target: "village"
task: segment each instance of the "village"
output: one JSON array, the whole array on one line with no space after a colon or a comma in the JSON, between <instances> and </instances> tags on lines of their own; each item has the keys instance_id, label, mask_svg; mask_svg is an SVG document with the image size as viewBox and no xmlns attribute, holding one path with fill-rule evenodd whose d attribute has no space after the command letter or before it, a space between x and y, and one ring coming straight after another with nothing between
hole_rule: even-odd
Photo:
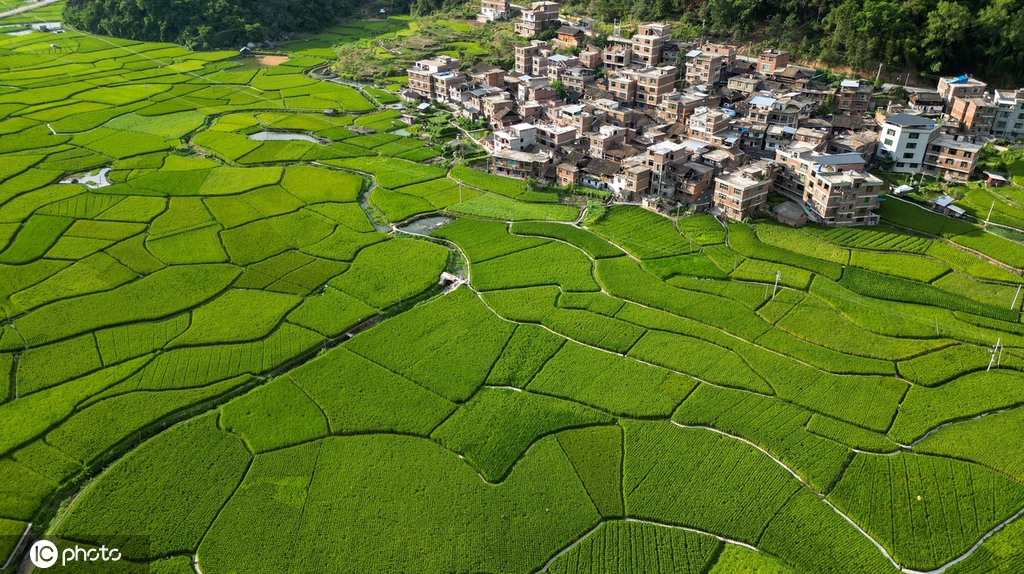
<instances>
[{"instance_id":1,"label":"village","mask_svg":"<svg viewBox=\"0 0 1024 574\"><path fill-rule=\"evenodd\" d=\"M986 141L1024 139L1024 89L989 89L985 82L967 75L940 78L936 89L904 88L881 93L870 80L844 79L830 84L820 71L793 64L789 53L771 48L746 58L737 46L711 43L686 43L672 39L669 24L643 23L631 38L610 35L604 49L588 42L592 21L562 19L557 2L541 1L521 10L514 28L524 43L516 48L513 70L482 63L463 71L459 60L445 54L418 61L408 71L408 87L400 93L404 100L446 107L461 118L484 122L494 131L480 142L491 155L488 168L491 173L565 187L578 186L609 192L615 201L637 203L652 209L707 212L736 221L767 213L788 224L871 225L880 221L876 211L885 193L909 191L910 185L892 186L875 173L907 174L958 183L975 178L981 148ZM478 20L486 22L511 18L515 8L506 0L483 0ZM949 215L964 214L945 196L932 207ZM992 186L1008 182L1001 174L981 174Z\"/></svg>"}]
</instances>

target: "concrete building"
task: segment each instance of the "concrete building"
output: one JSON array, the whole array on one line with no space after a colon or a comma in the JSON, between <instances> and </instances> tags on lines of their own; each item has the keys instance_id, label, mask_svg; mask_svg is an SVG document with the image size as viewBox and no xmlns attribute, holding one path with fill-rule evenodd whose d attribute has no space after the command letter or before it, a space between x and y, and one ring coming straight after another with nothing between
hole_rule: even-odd
<instances>
[{"instance_id":1,"label":"concrete building","mask_svg":"<svg viewBox=\"0 0 1024 574\"><path fill-rule=\"evenodd\" d=\"M756 212L765 208L768 195L772 188L774 173L774 168L768 161L762 160L720 174L715 179L715 185L713 199L713 204L722 214L731 219L739 221L752 216Z\"/></svg>"},{"instance_id":2,"label":"concrete building","mask_svg":"<svg viewBox=\"0 0 1024 574\"><path fill-rule=\"evenodd\" d=\"M973 97L978 97L983 95L987 86L985 82L971 78L967 75L963 75L958 77L944 77L939 79L937 90L940 95L949 107L956 97L964 98Z\"/></svg>"},{"instance_id":3,"label":"concrete building","mask_svg":"<svg viewBox=\"0 0 1024 574\"><path fill-rule=\"evenodd\" d=\"M541 179L552 161L551 154L544 152L533 153L524 151L503 150L494 153L491 157L491 170L493 174L522 179L532 178Z\"/></svg>"},{"instance_id":4,"label":"concrete building","mask_svg":"<svg viewBox=\"0 0 1024 574\"><path fill-rule=\"evenodd\" d=\"M984 97L955 97L948 117L959 122L959 132L968 135L975 135L990 134L996 121L997 107L994 102Z\"/></svg>"},{"instance_id":5,"label":"concrete building","mask_svg":"<svg viewBox=\"0 0 1024 574\"><path fill-rule=\"evenodd\" d=\"M686 123L689 116L701 107L713 107L719 105L719 97L696 91L687 91L685 92L673 92L663 96L657 111L657 117L663 121L674 123Z\"/></svg>"},{"instance_id":6,"label":"concrete building","mask_svg":"<svg viewBox=\"0 0 1024 574\"><path fill-rule=\"evenodd\" d=\"M712 86L724 80L724 76L727 66L725 57L721 55L700 51L688 60L685 65L685 79L688 86L696 86L701 85L708 86Z\"/></svg>"},{"instance_id":7,"label":"concrete building","mask_svg":"<svg viewBox=\"0 0 1024 574\"><path fill-rule=\"evenodd\" d=\"M873 87L869 84L863 83L857 80L842 80L836 94L835 103L836 110L840 113L851 115L860 115L869 111L869 107L872 101Z\"/></svg>"},{"instance_id":8,"label":"concrete building","mask_svg":"<svg viewBox=\"0 0 1024 574\"><path fill-rule=\"evenodd\" d=\"M532 40L529 44L515 47L515 55L514 70L517 75L532 75L540 76L546 73L546 56L551 53L551 47L547 42L538 40ZM538 68L543 68L543 70L535 69L535 61Z\"/></svg>"},{"instance_id":9,"label":"concrete building","mask_svg":"<svg viewBox=\"0 0 1024 574\"><path fill-rule=\"evenodd\" d=\"M621 44L612 44L602 50L602 65L609 70L616 70L630 65L632 61L632 49L629 45Z\"/></svg>"},{"instance_id":10,"label":"concrete building","mask_svg":"<svg viewBox=\"0 0 1024 574\"><path fill-rule=\"evenodd\" d=\"M632 62L647 67L656 66L661 62L665 42L670 38L671 27L667 24L657 23L648 23L639 26L638 31L632 38L631 44L632 56Z\"/></svg>"},{"instance_id":11,"label":"concrete building","mask_svg":"<svg viewBox=\"0 0 1024 574\"><path fill-rule=\"evenodd\" d=\"M481 11L477 16L477 20L483 22L490 22L507 19L510 12L510 0L481 0Z\"/></svg>"},{"instance_id":12,"label":"concrete building","mask_svg":"<svg viewBox=\"0 0 1024 574\"><path fill-rule=\"evenodd\" d=\"M661 103L663 98L673 92L675 87L675 82L678 76L678 69L674 66L662 66L643 69L638 72L636 78L637 93L635 98L639 107L643 109L655 109Z\"/></svg>"},{"instance_id":13,"label":"concrete building","mask_svg":"<svg viewBox=\"0 0 1024 574\"><path fill-rule=\"evenodd\" d=\"M724 141L732 116L726 111L715 108L698 108L689 118L687 124L687 134L690 138L713 145L721 145Z\"/></svg>"},{"instance_id":14,"label":"concrete building","mask_svg":"<svg viewBox=\"0 0 1024 574\"><path fill-rule=\"evenodd\" d=\"M997 108L996 116L992 131L993 136L1014 140L1024 140L1024 87L1016 90L995 90L993 100Z\"/></svg>"},{"instance_id":15,"label":"concrete building","mask_svg":"<svg viewBox=\"0 0 1024 574\"><path fill-rule=\"evenodd\" d=\"M926 114L941 114L944 108L945 102L943 98L938 92L926 91L915 91L908 96L908 104L911 109Z\"/></svg>"},{"instance_id":16,"label":"concrete building","mask_svg":"<svg viewBox=\"0 0 1024 574\"><path fill-rule=\"evenodd\" d=\"M790 54L784 51L769 49L761 52L758 57L757 71L763 73L772 73L780 69L787 67L790 60Z\"/></svg>"},{"instance_id":17,"label":"concrete building","mask_svg":"<svg viewBox=\"0 0 1024 574\"><path fill-rule=\"evenodd\" d=\"M537 139L537 129L532 124L524 123L513 125L505 129L496 131L493 134L494 149L496 152L505 150L518 151L523 151L536 143Z\"/></svg>"},{"instance_id":18,"label":"concrete building","mask_svg":"<svg viewBox=\"0 0 1024 574\"><path fill-rule=\"evenodd\" d=\"M776 163L781 168L775 179L775 191L805 206L816 222L829 225L871 225L878 222L878 216L873 213L877 207L882 183L880 179L865 173L866 160L858 153L820 154L814 151L811 145L804 143L795 143L786 148L777 150Z\"/></svg>"},{"instance_id":19,"label":"concrete building","mask_svg":"<svg viewBox=\"0 0 1024 574\"><path fill-rule=\"evenodd\" d=\"M881 124L880 140L876 153L877 158L891 157L894 162L894 171L905 173L912 173L921 171L927 146L933 135L939 128L934 120L919 116L915 116L904 113L897 113L886 117Z\"/></svg>"},{"instance_id":20,"label":"concrete building","mask_svg":"<svg viewBox=\"0 0 1024 574\"><path fill-rule=\"evenodd\" d=\"M651 183L651 172L650 168L641 164L625 167L613 176L613 188L618 200L623 201L637 201L649 191Z\"/></svg>"},{"instance_id":21,"label":"concrete building","mask_svg":"<svg viewBox=\"0 0 1024 574\"><path fill-rule=\"evenodd\" d=\"M521 20L515 24L515 32L519 35L525 37L534 37L547 28L554 26L558 20L559 8L559 2L544 1L532 3L530 9L523 9L521 16Z\"/></svg>"},{"instance_id":22,"label":"concrete building","mask_svg":"<svg viewBox=\"0 0 1024 574\"><path fill-rule=\"evenodd\" d=\"M879 216L873 212L878 206L883 184L881 179L864 171L837 169L831 166L826 166L812 173L809 182L809 187L805 193L805 203L817 217L819 223L830 225L873 225L878 223Z\"/></svg>"},{"instance_id":23,"label":"concrete building","mask_svg":"<svg viewBox=\"0 0 1024 574\"><path fill-rule=\"evenodd\" d=\"M409 89L422 96L429 99L448 99L448 89L457 75L463 82L465 78L458 74L459 60L444 55L417 61L412 68L407 69Z\"/></svg>"},{"instance_id":24,"label":"concrete building","mask_svg":"<svg viewBox=\"0 0 1024 574\"><path fill-rule=\"evenodd\" d=\"M948 181L967 182L977 165L982 145L965 141L946 135L941 135L929 141L927 151L924 158L924 172L929 175L941 177Z\"/></svg>"}]
</instances>

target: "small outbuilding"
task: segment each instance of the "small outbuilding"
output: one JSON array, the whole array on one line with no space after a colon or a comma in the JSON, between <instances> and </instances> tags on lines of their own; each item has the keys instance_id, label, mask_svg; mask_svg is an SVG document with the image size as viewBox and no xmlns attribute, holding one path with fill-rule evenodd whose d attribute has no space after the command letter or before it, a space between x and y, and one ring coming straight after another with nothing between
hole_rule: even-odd
<instances>
[{"instance_id":1,"label":"small outbuilding","mask_svg":"<svg viewBox=\"0 0 1024 574\"><path fill-rule=\"evenodd\" d=\"M773 210L773 214L776 220L791 227L797 228L805 225L808 221L808 216L806 212L803 208L792 201L786 201L775 206Z\"/></svg>"},{"instance_id":2,"label":"small outbuilding","mask_svg":"<svg viewBox=\"0 0 1024 574\"><path fill-rule=\"evenodd\" d=\"M982 173L984 173L987 182L989 186L994 187L999 187L1007 185L1008 181L1006 177L986 171Z\"/></svg>"}]
</instances>

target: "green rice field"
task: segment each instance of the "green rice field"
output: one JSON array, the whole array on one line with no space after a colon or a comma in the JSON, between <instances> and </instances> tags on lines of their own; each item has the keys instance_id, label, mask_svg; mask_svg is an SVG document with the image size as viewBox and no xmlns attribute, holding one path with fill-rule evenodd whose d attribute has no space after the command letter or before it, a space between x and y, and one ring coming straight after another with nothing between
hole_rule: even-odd
<instances>
[{"instance_id":1,"label":"green rice field","mask_svg":"<svg viewBox=\"0 0 1024 574\"><path fill-rule=\"evenodd\" d=\"M267 67L224 53L80 34L3 36L0 42L0 566L13 573L28 558L21 534L66 545L118 545L124 559L113 571L185 574L356 572L885 574L907 572L1024 572L1024 276L1024 244L894 201L885 202L879 227L790 229L766 222L722 224L706 214L675 219L628 205L592 206L444 160L426 140L396 134L399 112L378 108L354 88L305 75L345 45L407 25L392 20L347 25L283 47L290 60ZM427 234L409 233L402 226L425 215L446 220ZM438 284L443 271L462 279L453 289Z\"/></svg>"}]
</instances>

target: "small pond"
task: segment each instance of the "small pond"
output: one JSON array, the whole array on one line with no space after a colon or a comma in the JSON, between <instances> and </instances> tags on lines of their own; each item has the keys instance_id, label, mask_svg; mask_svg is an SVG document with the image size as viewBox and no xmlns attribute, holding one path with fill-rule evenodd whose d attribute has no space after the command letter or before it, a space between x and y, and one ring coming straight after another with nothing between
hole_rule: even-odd
<instances>
[{"instance_id":1,"label":"small pond","mask_svg":"<svg viewBox=\"0 0 1024 574\"><path fill-rule=\"evenodd\" d=\"M259 141L271 141L296 140L307 141L313 143L322 143L314 137L307 134L299 133L262 131L248 135L249 139Z\"/></svg>"},{"instance_id":2,"label":"small pond","mask_svg":"<svg viewBox=\"0 0 1024 574\"><path fill-rule=\"evenodd\" d=\"M450 217L438 216L432 216L419 219L398 228L399 231L414 234L423 235L427 235L438 228L454 220Z\"/></svg>"}]
</instances>

